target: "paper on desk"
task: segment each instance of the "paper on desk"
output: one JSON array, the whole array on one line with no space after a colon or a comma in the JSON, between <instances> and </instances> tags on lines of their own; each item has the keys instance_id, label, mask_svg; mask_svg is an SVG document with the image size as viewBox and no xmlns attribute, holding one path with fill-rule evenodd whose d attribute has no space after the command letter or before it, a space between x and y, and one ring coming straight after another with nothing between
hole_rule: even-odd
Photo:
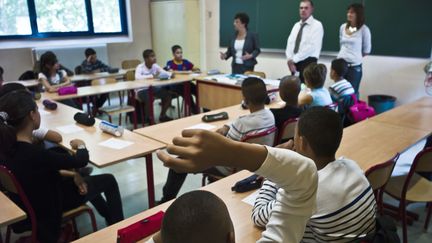
<instances>
[{"instance_id":1,"label":"paper on desk","mask_svg":"<svg viewBox=\"0 0 432 243\"><path fill-rule=\"evenodd\" d=\"M195 125L194 125L190 127L184 128L184 130L193 129L197 129L210 130L216 128L216 126L204 123L200 123Z\"/></svg>"},{"instance_id":2,"label":"paper on desk","mask_svg":"<svg viewBox=\"0 0 432 243\"><path fill-rule=\"evenodd\" d=\"M68 125L57 127L56 129L60 131L61 133L68 134L79 132L84 130L84 129L74 124L70 124L72 125Z\"/></svg>"},{"instance_id":3,"label":"paper on desk","mask_svg":"<svg viewBox=\"0 0 432 243\"><path fill-rule=\"evenodd\" d=\"M242 200L243 202L253 206L258 195L259 191L260 190L256 190L255 192L246 197Z\"/></svg>"},{"instance_id":4,"label":"paper on desk","mask_svg":"<svg viewBox=\"0 0 432 243\"><path fill-rule=\"evenodd\" d=\"M133 144L133 142L126 141L114 138L111 138L107 140L100 143L98 144L101 146L107 147L113 149L117 149L119 150L127 147Z\"/></svg>"},{"instance_id":5,"label":"paper on desk","mask_svg":"<svg viewBox=\"0 0 432 243\"><path fill-rule=\"evenodd\" d=\"M280 80L267 79L263 79L264 83L267 85L275 86L278 87L280 82Z\"/></svg>"},{"instance_id":6,"label":"paper on desk","mask_svg":"<svg viewBox=\"0 0 432 243\"><path fill-rule=\"evenodd\" d=\"M40 115L49 115L52 113L50 112L49 112L43 109L39 109L38 112L39 110Z\"/></svg>"}]
</instances>

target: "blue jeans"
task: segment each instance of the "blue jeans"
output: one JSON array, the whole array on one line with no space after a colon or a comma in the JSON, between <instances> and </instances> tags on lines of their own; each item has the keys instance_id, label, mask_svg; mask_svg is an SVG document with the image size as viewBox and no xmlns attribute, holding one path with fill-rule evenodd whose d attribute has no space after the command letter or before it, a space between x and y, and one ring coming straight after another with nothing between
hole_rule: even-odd
<instances>
[{"instance_id":1,"label":"blue jeans","mask_svg":"<svg viewBox=\"0 0 432 243\"><path fill-rule=\"evenodd\" d=\"M351 83L355 91L356 96L359 97L359 91L360 83L362 76L362 65L360 64L361 65L353 66L349 67L348 70L347 74L344 77L345 79Z\"/></svg>"}]
</instances>

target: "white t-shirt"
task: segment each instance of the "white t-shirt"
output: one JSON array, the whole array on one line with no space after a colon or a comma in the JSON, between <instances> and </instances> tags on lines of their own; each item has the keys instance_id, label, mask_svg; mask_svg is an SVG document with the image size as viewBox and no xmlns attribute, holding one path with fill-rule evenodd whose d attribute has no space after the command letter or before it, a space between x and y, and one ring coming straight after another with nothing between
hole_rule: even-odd
<instances>
[{"instance_id":1,"label":"white t-shirt","mask_svg":"<svg viewBox=\"0 0 432 243\"><path fill-rule=\"evenodd\" d=\"M31 131L33 132L32 133L33 138L36 142L41 141L42 141L46 138L45 137L49 130L45 128L40 128L36 130Z\"/></svg>"},{"instance_id":2,"label":"white t-shirt","mask_svg":"<svg viewBox=\"0 0 432 243\"><path fill-rule=\"evenodd\" d=\"M368 55L371 51L371 34L369 29L365 24L359 29L355 32L350 35L347 34L345 30L346 26L346 23L341 25L339 34L340 40L340 50L338 54L337 58L343 58L349 63L354 65L358 65L362 63L363 53Z\"/></svg>"},{"instance_id":3,"label":"white t-shirt","mask_svg":"<svg viewBox=\"0 0 432 243\"><path fill-rule=\"evenodd\" d=\"M243 58L242 60L243 50L245 40L244 39L242 40L235 40L234 47L236 55L235 56L235 63L238 64L243 64Z\"/></svg>"},{"instance_id":4,"label":"white t-shirt","mask_svg":"<svg viewBox=\"0 0 432 243\"><path fill-rule=\"evenodd\" d=\"M171 77L172 74L171 73L166 71L162 68L156 63L153 64L151 68L149 68L144 64L146 63L141 63L136 67L135 74L135 78L136 80L149 79L154 78L156 74L160 74L163 73L170 77ZM144 88L140 89L137 89L136 92L137 92L144 89Z\"/></svg>"},{"instance_id":5,"label":"white t-shirt","mask_svg":"<svg viewBox=\"0 0 432 243\"><path fill-rule=\"evenodd\" d=\"M38 79L43 79L47 80L50 84L51 85L57 85L63 83L62 79L65 77L67 77L67 74L65 70L59 70L59 71L62 75L61 74L62 78L60 78L60 76L58 72L53 76L51 76L49 80L46 76L46 75L41 72L38 75Z\"/></svg>"}]
</instances>

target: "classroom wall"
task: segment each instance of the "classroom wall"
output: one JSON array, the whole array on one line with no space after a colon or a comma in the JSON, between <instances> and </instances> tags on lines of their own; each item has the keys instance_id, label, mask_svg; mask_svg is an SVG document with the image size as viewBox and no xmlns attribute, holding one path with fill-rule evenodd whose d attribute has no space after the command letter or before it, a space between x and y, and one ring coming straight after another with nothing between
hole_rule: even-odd
<instances>
[{"instance_id":1,"label":"classroom wall","mask_svg":"<svg viewBox=\"0 0 432 243\"><path fill-rule=\"evenodd\" d=\"M131 10L131 17L133 41L132 42L118 43L111 43L107 45L109 62L110 65L116 67L120 67L122 60L129 59L137 59L142 60L142 51L147 48L152 48L150 16L149 4L150 0L130 0ZM5 80L16 80L25 70L31 70L33 66L32 59L31 48L22 48L18 49L0 49L0 64L5 70L5 74L4 76ZM74 43L77 44L86 44L84 43Z\"/></svg>"},{"instance_id":2,"label":"classroom wall","mask_svg":"<svg viewBox=\"0 0 432 243\"><path fill-rule=\"evenodd\" d=\"M414 100L422 96L426 95L423 83L425 75L423 71L423 66L429 61L425 59L379 56L370 55L365 57L363 65L363 77L360 90L362 99L366 99L369 94L385 94L392 95L397 97L397 104L403 104ZM225 61L219 60L219 52L226 50L219 47L219 1L209 0L203 0L205 11L204 18L206 34L206 56L207 70L217 68L224 72L231 72L230 64L232 59ZM288 74L288 70L285 57L283 53L262 53L258 58L258 64L255 69L259 71L264 71L268 77L276 79ZM330 62L335 57L322 57L319 61L330 67ZM332 82L328 76L326 83L328 87ZM227 19L226 21L233 21L233 19ZM369 27L373 30L373 25Z\"/></svg>"}]
</instances>

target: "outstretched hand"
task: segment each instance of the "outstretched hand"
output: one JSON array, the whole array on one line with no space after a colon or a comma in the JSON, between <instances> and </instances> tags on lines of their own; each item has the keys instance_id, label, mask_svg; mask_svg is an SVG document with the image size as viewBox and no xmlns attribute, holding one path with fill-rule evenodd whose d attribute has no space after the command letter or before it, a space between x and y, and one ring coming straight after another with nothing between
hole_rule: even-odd
<instances>
[{"instance_id":1,"label":"outstretched hand","mask_svg":"<svg viewBox=\"0 0 432 243\"><path fill-rule=\"evenodd\" d=\"M229 158L227 154L232 141L217 133L209 131L197 129L191 129L182 131L182 137L175 137L173 140L173 145L167 145L167 152L178 157L171 156L164 152L160 151L157 152L157 157L164 162L164 165L173 169L178 172L199 172L216 165L226 162Z\"/></svg>"}]
</instances>

